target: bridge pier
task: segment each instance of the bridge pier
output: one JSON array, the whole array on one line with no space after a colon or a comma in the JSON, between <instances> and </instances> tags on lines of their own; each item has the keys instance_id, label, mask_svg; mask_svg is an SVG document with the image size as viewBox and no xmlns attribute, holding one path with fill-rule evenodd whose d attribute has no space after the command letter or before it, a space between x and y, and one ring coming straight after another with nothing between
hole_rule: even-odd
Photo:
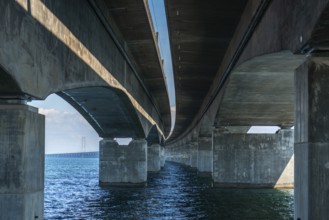
<instances>
[{"instance_id":1,"label":"bridge pier","mask_svg":"<svg viewBox=\"0 0 329 220\"><path fill-rule=\"evenodd\" d=\"M170 148L167 148L165 154L167 155L166 160L178 163L185 165L190 166L190 156L188 146L185 144L179 143L181 144L176 144Z\"/></svg>"},{"instance_id":2,"label":"bridge pier","mask_svg":"<svg viewBox=\"0 0 329 220\"><path fill-rule=\"evenodd\" d=\"M148 145L147 152L147 171L150 172L159 172L161 168L161 148L159 144L153 144L149 146Z\"/></svg>"},{"instance_id":3,"label":"bridge pier","mask_svg":"<svg viewBox=\"0 0 329 220\"><path fill-rule=\"evenodd\" d=\"M163 168L165 164L166 158L165 154L165 150L164 146L161 146L160 151L160 160L161 168Z\"/></svg>"},{"instance_id":4,"label":"bridge pier","mask_svg":"<svg viewBox=\"0 0 329 220\"><path fill-rule=\"evenodd\" d=\"M13 220L26 219L43 219L44 201L44 158L45 150L44 146L45 142L45 121L44 116L39 114L36 108L18 102L15 104L0 104L0 213L1 219L9 219Z\"/></svg>"},{"instance_id":5,"label":"bridge pier","mask_svg":"<svg viewBox=\"0 0 329 220\"><path fill-rule=\"evenodd\" d=\"M147 144L146 140L142 139L134 139L127 145L119 145L115 140L111 139L104 139L100 141L99 166L99 181L100 185L119 186L142 186L146 185L147 177Z\"/></svg>"},{"instance_id":6,"label":"bridge pier","mask_svg":"<svg viewBox=\"0 0 329 220\"><path fill-rule=\"evenodd\" d=\"M329 65L318 62L311 58L298 68L295 73L295 85L296 91L295 110L296 110L295 139L295 219L305 220L310 219L327 219L329 215L329 211L328 207L329 201L329 110L329 106L328 102L329 96Z\"/></svg>"},{"instance_id":7,"label":"bridge pier","mask_svg":"<svg viewBox=\"0 0 329 220\"><path fill-rule=\"evenodd\" d=\"M191 152L190 145L188 143L184 143L184 144L181 151L182 159L182 163L187 166L191 166Z\"/></svg>"},{"instance_id":8,"label":"bridge pier","mask_svg":"<svg viewBox=\"0 0 329 220\"><path fill-rule=\"evenodd\" d=\"M293 130L289 129L280 130L277 134L250 134L228 133L222 133L221 129L214 129L214 167L213 178L215 186L224 187L260 188L267 187L275 187L280 188L293 187L293 142Z\"/></svg>"},{"instance_id":9,"label":"bridge pier","mask_svg":"<svg viewBox=\"0 0 329 220\"><path fill-rule=\"evenodd\" d=\"M198 175L201 177L210 177L212 176L213 168L213 152L212 137L199 137L198 142L197 162Z\"/></svg>"},{"instance_id":10,"label":"bridge pier","mask_svg":"<svg viewBox=\"0 0 329 220\"><path fill-rule=\"evenodd\" d=\"M198 163L198 142L194 141L193 143L193 141L189 143L190 153L190 163L191 167L197 169Z\"/></svg>"}]
</instances>

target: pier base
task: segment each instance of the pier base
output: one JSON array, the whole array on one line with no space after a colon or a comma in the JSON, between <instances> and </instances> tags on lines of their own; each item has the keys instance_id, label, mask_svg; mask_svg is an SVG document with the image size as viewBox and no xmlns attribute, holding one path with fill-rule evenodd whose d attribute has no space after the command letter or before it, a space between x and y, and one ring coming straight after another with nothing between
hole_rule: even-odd
<instances>
[{"instance_id":1,"label":"pier base","mask_svg":"<svg viewBox=\"0 0 329 220\"><path fill-rule=\"evenodd\" d=\"M328 219L329 213L328 206L329 202L329 112L328 110L329 106L328 102L329 96L329 67L327 63L328 58L311 58L296 70L295 75L296 98L295 103L296 116L295 131L295 191L294 195L295 199L295 219L305 220L310 219Z\"/></svg>"},{"instance_id":2,"label":"pier base","mask_svg":"<svg viewBox=\"0 0 329 220\"><path fill-rule=\"evenodd\" d=\"M129 145L119 145L115 140L109 139L104 139L100 142L100 146L99 181L100 185L117 186L145 186L147 179L147 144L146 140L142 139L135 139L130 142Z\"/></svg>"},{"instance_id":3,"label":"pier base","mask_svg":"<svg viewBox=\"0 0 329 220\"><path fill-rule=\"evenodd\" d=\"M233 134L221 133L218 129L214 129L214 170L213 175L214 185L219 187L248 188L293 188L294 181L293 170L294 172L293 161L294 146L293 129L280 130L277 134Z\"/></svg>"},{"instance_id":4,"label":"pier base","mask_svg":"<svg viewBox=\"0 0 329 220\"><path fill-rule=\"evenodd\" d=\"M161 168L163 168L165 164L166 158L165 153L165 149L162 145L160 149L160 154Z\"/></svg>"},{"instance_id":5,"label":"pier base","mask_svg":"<svg viewBox=\"0 0 329 220\"><path fill-rule=\"evenodd\" d=\"M44 203L44 164L45 122L44 116L39 114L36 108L23 104L9 104L7 105L0 105L0 219L20 220L25 219L43 219Z\"/></svg>"},{"instance_id":6,"label":"pier base","mask_svg":"<svg viewBox=\"0 0 329 220\"><path fill-rule=\"evenodd\" d=\"M212 177L213 167L213 154L212 137L199 137L198 142L197 162L198 176L203 177Z\"/></svg>"},{"instance_id":7,"label":"pier base","mask_svg":"<svg viewBox=\"0 0 329 220\"><path fill-rule=\"evenodd\" d=\"M161 168L161 148L159 144L153 144L150 146L148 146L147 155L147 171L150 172L159 172Z\"/></svg>"},{"instance_id":8,"label":"pier base","mask_svg":"<svg viewBox=\"0 0 329 220\"><path fill-rule=\"evenodd\" d=\"M189 143L190 153L190 162L191 168L197 169L198 165L198 142L191 142Z\"/></svg>"}]
</instances>

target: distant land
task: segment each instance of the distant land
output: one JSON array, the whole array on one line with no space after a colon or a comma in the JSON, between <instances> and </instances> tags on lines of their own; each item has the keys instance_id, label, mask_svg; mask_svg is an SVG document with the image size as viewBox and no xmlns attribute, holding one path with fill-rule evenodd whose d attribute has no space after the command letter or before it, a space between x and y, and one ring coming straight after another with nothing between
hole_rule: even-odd
<instances>
[{"instance_id":1,"label":"distant land","mask_svg":"<svg viewBox=\"0 0 329 220\"><path fill-rule=\"evenodd\" d=\"M68 153L52 154L46 154L46 157L49 158L98 158L99 156L99 152L97 151L95 152L84 152L72 153Z\"/></svg>"}]
</instances>

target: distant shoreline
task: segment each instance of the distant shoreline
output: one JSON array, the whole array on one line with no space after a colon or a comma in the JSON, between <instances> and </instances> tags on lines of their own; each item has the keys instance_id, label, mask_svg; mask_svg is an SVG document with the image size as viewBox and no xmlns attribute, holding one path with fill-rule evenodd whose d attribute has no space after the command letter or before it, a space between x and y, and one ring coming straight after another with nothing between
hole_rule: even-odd
<instances>
[{"instance_id":1,"label":"distant shoreline","mask_svg":"<svg viewBox=\"0 0 329 220\"><path fill-rule=\"evenodd\" d=\"M71 153L67 153L51 154L46 154L46 157L49 158L97 158L99 157L99 153L98 151L95 151L91 152L83 152Z\"/></svg>"}]
</instances>

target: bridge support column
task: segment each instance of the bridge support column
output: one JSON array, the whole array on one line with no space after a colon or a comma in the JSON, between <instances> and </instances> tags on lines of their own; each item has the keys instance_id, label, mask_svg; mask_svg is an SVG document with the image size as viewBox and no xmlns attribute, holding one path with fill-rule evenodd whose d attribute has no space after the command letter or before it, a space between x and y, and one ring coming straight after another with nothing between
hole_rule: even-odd
<instances>
[{"instance_id":1,"label":"bridge support column","mask_svg":"<svg viewBox=\"0 0 329 220\"><path fill-rule=\"evenodd\" d=\"M189 143L190 149L190 163L191 167L197 169L198 163L198 142L191 142Z\"/></svg>"},{"instance_id":2,"label":"bridge support column","mask_svg":"<svg viewBox=\"0 0 329 220\"><path fill-rule=\"evenodd\" d=\"M100 150L99 177L99 181L100 185L121 186L142 186L146 185L147 177L147 144L146 140L142 139L135 139L131 141L128 145L119 145L115 140L111 139L103 139L100 143Z\"/></svg>"},{"instance_id":3,"label":"bridge support column","mask_svg":"<svg viewBox=\"0 0 329 220\"><path fill-rule=\"evenodd\" d=\"M148 145L147 156L147 171L150 172L159 172L161 168L161 148L159 144L153 144L149 146Z\"/></svg>"},{"instance_id":4,"label":"bridge support column","mask_svg":"<svg viewBox=\"0 0 329 220\"><path fill-rule=\"evenodd\" d=\"M43 219L44 201L44 163L45 121L44 116L39 114L36 108L23 104L0 104L0 213L1 219Z\"/></svg>"},{"instance_id":5,"label":"bridge support column","mask_svg":"<svg viewBox=\"0 0 329 220\"><path fill-rule=\"evenodd\" d=\"M168 157L166 158L167 160L185 165L190 166L190 152L189 145L187 144L177 144L177 145L172 147L169 149L167 149L167 153L166 153Z\"/></svg>"},{"instance_id":6,"label":"bridge support column","mask_svg":"<svg viewBox=\"0 0 329 220\"><path fill-rule=\"evenodd\" d=\"M161 146L160 150L160 154L161 168L163 168L165 164L166 158L165 154L165 150L164 146Z\"/></svg>"},{"instance_id":7,"label":"bridge support column","mask_svg":"<svg viewBox=\"0 0 329 220\"><path fill-rule=\"evenodd\" d=\"M192 165L190 163L190 159L191 155L190 148L189 144L185 143L184 144L181 149L181 153L182 163L187 166L188 166Z\"/></svg>"},{"instance_id":8,"label":"bridge support column","mask_svg":"<svg viewBox=\"0 0 329 220\"><path fill-rule=\"evenodd\" d=\"M213 178L215 186L224 187L261 188L273 187L280 188L289 188L293 187L294 176L293 175L293 145L294 141L293 136L293 130L289 129L280 130L277 134L248 134L226 133L222 133L220 129L214 129L214 153Z\"/></svg>"},{"instance_id":9,"label":"bridge support column","mask_svg":"<svg viewBox=\"0 0 329 220\"><path fill-rule=\"evenodd\" d=\"M329 211L328 207L329 201L329 109L329 105L328 101L329 97L329 66L322 63L317 63L313 60L309 59L295 71L295 90L296 88L295 111L296 119L295 128L295 219L305 220L310 219L327 219L329 215Z\"/></svg>"},{"instance_id":10,"label":"bridge support column","mask_svg":"<svg viewBox=\"0 0 329 220\"><path fill-rule=\"evenodd\" d=\"M199 137L198 142L197 162L198 175L202 177L212 177L213 167L213 152L212 137Z\"/></svg>"}]
</instances>

